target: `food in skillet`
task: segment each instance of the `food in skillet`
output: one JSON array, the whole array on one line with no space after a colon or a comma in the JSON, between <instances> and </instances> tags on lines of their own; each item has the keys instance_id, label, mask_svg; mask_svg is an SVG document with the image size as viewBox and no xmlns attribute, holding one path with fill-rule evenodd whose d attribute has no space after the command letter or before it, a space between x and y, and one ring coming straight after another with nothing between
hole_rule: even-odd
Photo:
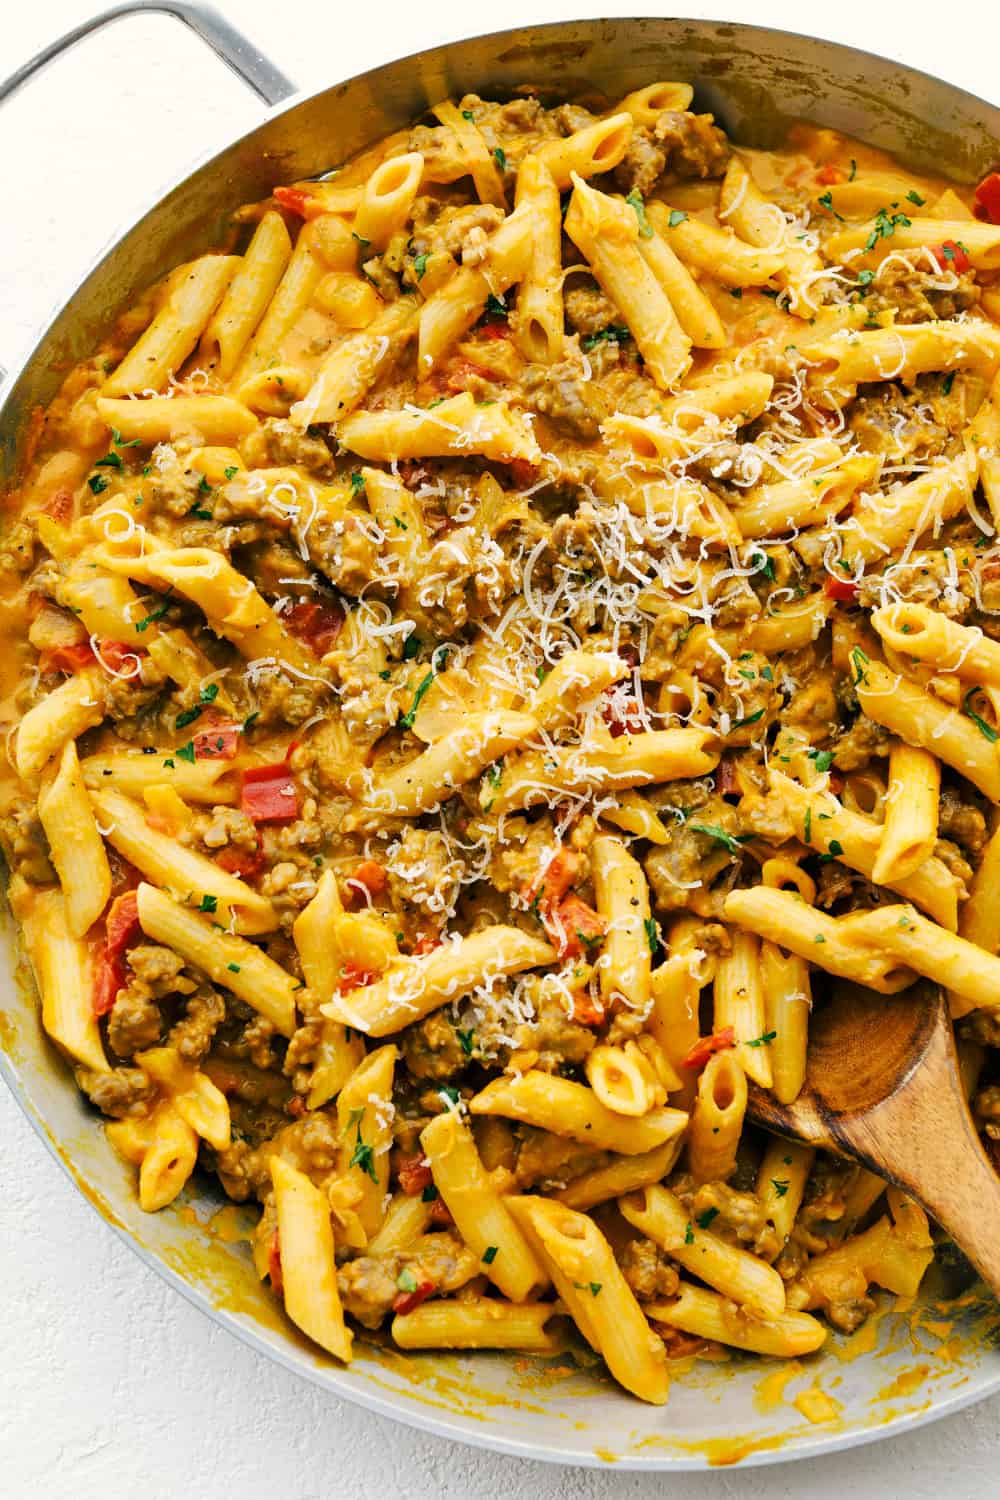
<instances>
[{"instance_id":1,"label":"food in skillet","mask_svg":"<svg viewBox=\"0 0 1000 1500\"><path fill-rule=\"evenodd\" d=\"M25 481L10 499L3 550L7 755L1 835L45 1025L137 1175L144 1208L169 1205L199 1162L233 1199L261 1205L254 1255L295 1323L328 1351L349 1360L354 1328L386 1328L400 1346L557 1351L566 1314L630 1392L662 1403L672 1357L726 1345L779 1357L804 1354L868 1315L878 1289L913 1296L933 1253L920 1209L867 1172L743 1127L748 1079L789 1102L803 1081L809 1009L844 982L891 994L923 975L948 979L965 1075L987 1143L998 1135L1000 787L1000 176L968 194L824 130L798 126L781 152L735 150L684 84L655 83L615 104L449 101L322 181L296 183L237 213L231 250L182 265L129 310L33 425Z\"/></svg>"}]
</instances>

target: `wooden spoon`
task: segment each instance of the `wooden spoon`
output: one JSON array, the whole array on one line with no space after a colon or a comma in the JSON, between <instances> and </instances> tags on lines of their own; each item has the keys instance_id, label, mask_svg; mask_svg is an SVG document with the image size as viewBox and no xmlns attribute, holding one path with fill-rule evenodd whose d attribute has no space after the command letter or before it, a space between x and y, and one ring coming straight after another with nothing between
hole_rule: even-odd
<instances>
[{"instance_id":1,"label":"wooden spoon","mask_svg":"<svg viewBox=\"0 0 1000 1500\"><path fill-rule=\"evenodd\" d=\"M779 1134L849 1157L914 1197L956 1243L994 1291L1000 1294L1000 1183L974 1127L961 1082L949 1015L942 989L924 981L900 994L885 997L854 986L844 986L811 1018L805 1085L794 1103L783 1105L759 1086L750 1086L749 1114L759 1124Z\"/></svg>"}]
</instances>

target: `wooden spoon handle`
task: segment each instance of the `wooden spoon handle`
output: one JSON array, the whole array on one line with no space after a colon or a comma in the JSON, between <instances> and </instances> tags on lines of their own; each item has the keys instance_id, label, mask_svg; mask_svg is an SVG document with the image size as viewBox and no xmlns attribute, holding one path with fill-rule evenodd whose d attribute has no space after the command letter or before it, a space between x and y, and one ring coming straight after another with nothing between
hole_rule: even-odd
<instances>
[{"instance_id":1,"label":"wooden spoon handle","mask_svg":"<svg viewBox=\"0 0 1000 1500\"><path fill-rule=\"evenodd\" d=\"M950 1028L945 1024L937 1027L921 1063L901 1087L858 1122L852 1144L868 1158L874 1170L891 1179L918 1200L962 1250L993 1290L1000 1296L1000 1182L980 1142L962 1090Z\"/></svg>"}]
</instances>

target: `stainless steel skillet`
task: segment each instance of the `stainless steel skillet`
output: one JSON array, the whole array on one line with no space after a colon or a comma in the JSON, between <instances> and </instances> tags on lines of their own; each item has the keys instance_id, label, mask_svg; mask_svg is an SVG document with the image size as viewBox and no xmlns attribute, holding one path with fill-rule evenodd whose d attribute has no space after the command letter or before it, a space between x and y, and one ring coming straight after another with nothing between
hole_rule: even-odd
<instances>
[{"instance_id":1,"label":"stainless steel skillet","mask_svg":"<svg viewBox=\"0 0 1000 1500\"><path fill-rule=\"evenodd\" d=\"M972 1289L961 1307L922 1307L878 1321L875 1344L842 1361L832 1349L808 1363L777 1402L766 1382L773 1368L753 1359L697 1368L679 1381L665 1410L642 1407L593 1370L560 1373L493 1356L428 1355L416 1358L361 1348L352 1368L342 1371L297 1339L252 1271L245 1245L218 1231L220 1200L197 1188L181 1208L151 1218L137 1210L131 1171L117 1162L66 1070L41 1035L33 999L16 978L17 954L11 930L0 929L0 1069L48 1147L123 1237L192 1301L257 1348L338 1395L439 1434L524 1456L582 1465L609 1462L636 1469L697 1468L714 1463L767 1463L860 1443L933 1418L1000 1389L1000 1356L979 1336L996 1311ZM738 142L765 146L779 142L789 121L803 117L856 135L925 168L974 181L1000 160L1000 109L915 70L835 44L743 25L671 19L589 20L523 28L433 49L301 97L276 67L210 7L185 0L117 5L54 44L0 87L0 100L76 40L109 21L147 10L166 12L196 30L272 109L260 125L190 171L91 267L8 381L0 406L0 489L16 477L20 434L31 409L51 398L68 364L89 354L97 331L139 291L179 261L215 243L231 208L267 194L275 182L322 173L450 93L503 91L529 81L559 95L595 85L614 97L660 76L692 80L698 107L712 109ZM841 1408L831 1420L813 1427L790 1401L817 1380Z\"/></svg>"}]
</instances>

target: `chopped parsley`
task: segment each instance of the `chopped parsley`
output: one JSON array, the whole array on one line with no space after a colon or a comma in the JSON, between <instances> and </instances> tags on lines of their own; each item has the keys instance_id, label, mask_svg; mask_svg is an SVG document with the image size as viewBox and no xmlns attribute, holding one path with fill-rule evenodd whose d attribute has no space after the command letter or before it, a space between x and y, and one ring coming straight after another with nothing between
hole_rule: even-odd
<instances>
[{"instance_id":1,"label":"chopped parsley","mask_svg":"<svg viewBox=\"0 0 1000 1500\"><path fill-rule=\"evenodd\" d=\"M181 712L175 719L175 728L181 729L196 721L201 715L206 707L213 703L218 695L218 684L213 683L201 689L199 703Z\"/></svg>"},{"instance_id":2,"label":"chopped parsley","mask_svg":"<svg viewBox=\"0 0 1000 1500\"><path fill-rule=\"evenodd\" d=\"M421 643L419 638L415 632L409 635L404 643L402 655L404 660L408 661L414 659L419 652Z\"/></svg>"},{"instance_id":3,"label":"chopped parsley","mask_svg":"<svg viewBox=\"0 0 1000 1500\"><path fill-rule=\"evenodd\" d=\"M412 729L416 714L421 701L434 680L434 671L430 670L417 687L412 704L405 714L401 715L397 722L399 728Z\"/></svg>"},{"instance_id":4,"label":"chopped parsley","mask_svg":"<svg viewBox=\"0 0 1000 1500\"><path fill-rule=\"evenodd\" d=\"M812 811L811 807L806 808L804 823L804 841L807 845L811 843L811 833Z\"/></svg>"},{"instance_id":5,"label":"chopped parsley","mask_svg":"<svg viewBox=\"0 0 1000 1500\"><path fill-rule=\"evenodd\" d=\"M508 314L508 308L502 299L490 293L487 299L485 310L486 315L491 318L507 318Z\"/></svg>"},{"instance_id":6,"label":"chopped parsley","mask_svg":"<svg viewBox=\"0 0 1000 1500\"><path fill-rule=\"evenodd\" d=\"M461 1102L461 1096L458 1089L452 1085L442 1085L437 1092L446 1102L449 1106L457 1108Z\"/></svg>"},{"instance_id":7,"label":"chopped parsley","mask_svg":"<svg viewBox=\"0 0 1000 1500\"><path fill-rule=\"evenodd\" d=\"M224 478L228 481L232 480L238 472L238 468L234 465L229 465L224 470Z\"/></svg>"},{"instance_id":8,"label":"chopped parsley","mask_svg":"<svg viewBox=\"0 0 1000 1500\"><path fill-rule=\"evenodd\" d=\"M813 762L815 768L818 772L823 773L828 771L832 765L833 761L833 752L829 750L817 751L811 749L808 753Z\"/></svg>"},{"instance_id":9,"label":"chopped parsley","mask_svg":"<svg viewBox=\"0 0 1000 1500\"><path fill-rule=\"evenodd\" d=\"M982 735L991 743L996 743L1000 736L997 731L970 707L971 700L981 690L977 687L973 687L967 692L963 701L963 711L976 725Z\"/></svg>"},{"instance_id":10,"label":"chopped parsley","mask_svg":"<svg viewBox=\"0 0 1000 1500\"><path fill-rule=\"evenodd\" d=\"M149 625L158 621L164 617L168 611L170 603L169 594L161 604L147 614L143 619L136 623L135 628L137 633L143 633L149 626Z\"/></svg>"},{"instance_id":11,"label":"chopped parsley","mask_svg":"<svg viewBox=\"0 0 1000 1500\"><path fill-rule=\"evenodd\" d=\"M507 169L507 157L502 147L496 147L493 152L494 159L500 171L504 173Z\"/></svg>"},{"instance_id":12,"label":"chopped parsley","mask_svg":"<svg viewBox=\"0 0 1000 1500\"><path fill-rule=\"evenodd\" d=\"M92 474L88 479L88 485L91 491L94 495L98 495L104 492L109 486L109 481L104 475L96 474Z\"/></svg>"},{"instance_id":13,"label":"chopped parsley","mask_svg":"<svg viewBox=\"0 0 1000 1500\"><path fill-rule=\"evenodd\" d=\"M790 1180L771 1179L771 1183L778 1197L782 1198L787 1194L790 1184Z\"/></svg>"},{"instance_id":14,"label":"chopped parsley","mask_svg":"<svg viewBox=\"0 0 1000 1500\"><path fill-rule=\"evenodd\" d=\"M689 826L693 830L701 833L709 837L724 847L732 854L737 854L741 852L740 845L751 840L753 835L732 835L717 825L704 824L691 822Z\"/></svg>"},{"instance_id":15,"label":"chopped parsley","mask_svg":"<svg viewBox=\"0 0 1000 1500\"><path fill-rule=\"evenodd\" d=\"M584 351L589 351L604 341L620 343L630 337L630 331L626 325L609 325L609 326L587 335L581 340L581 346Z\"/></svg>"},{"instance_id":16,"label":"chopped parsley","mask_svg":"<svg viewBox=\"0 0 1000 1500\"><path fill-rule=\"evenodd\" d=\"M429 257L428 253L422 253L414 258L413 264L413 268L418 280L423 278L425 273Z\"/></svg>"},{"instance_id":17,"label":"chopped parsley","mask_svg":"<svg viewBox=\"0 0 1000 1500\"><path fill-rule=\"evenodd\" d=\"M944 378L942 385L943 394L950 395L955 379L955 371L950 371Z\"/></svg>"},{"instance_id":18,"label":"chopped parsley","mask_svg":"<svg viewBox=\"0 0 1000 1500\"><path fill-rule=\"evenodd\" d=\"M120 454L115 452L110 452L101 458L95 461L95 467L107 467L119 470L123 469L123 461Z\"/></svg>"},{"instance_id":19,"label":"chopped parsley","mask_svg":"<svg viewBox=\"0 0 1000 1500\"><path fill-rule=\"evenodd\" d=\"M592 1281L588 1283L573 1282L574 1288L583 1291L589 1290L592 1296L596 1297L600 1292L602 1288L602 1283Z\"/></svg>"},{"instance_id":20,"label":"chopped parsley","mask_svg":"<svg viewBox=\"0 0 1000 1500\"><path fill-rule=\"evenodd\" d=\"M693 1226L689 1220L685 1227L684 1240L685 1245L693 1245L695 1241Z\"/></svg>"},{"instance_id":21,"label":"chopped parsley","mask_svg":"<svg viewBox=\"0 0 1000 1500\"><path fill-rule=\"evenodd\" d=\"M243 732L247 732L252 728L259 716L259 711L254 711L249 714L243 722L242 728Z\"/></svg>"},{"instance_id":22,"label":"chopped parsley","mask_svg":"<svg viewBox=\"0 0 1000 1500\"><path fill-rule=\"evenodd\" d=\"M855 685L862 684L867 684L867 677L863 668L869 664L869 659L859 646L852 649L850 658L856 674L854 680Z\"/></svg>"},{"instance_id":23,"label":"chopped parsley","mask_svg":"<svg viewBox=\"0 0 1000 1500\"><path fill-rule=\"evenodd\" d=\"M432 1183L425 1186L421 1193L421 1201L426 1202L434 1202L439 1196L437 1187Z\"/></svg>"},{"instance_id":24,"label":"chopped parsley","mask_svg":"<svg viewBox=\"0 0 1000 1500\"><path fill-rule=\"evenodd\" d=\"M473 1029L464 1030L456 1028L457 1035L463 1052L466 1057L472 1057L474 1038L475 1034Z\"/></svg>"},{"instance_id":25,"label":"chopped parsley","mask_svg":"<svg viewBox=\"0 0 1000 1500\"><path fill-rule=\"evenodd\" d=\"M761 573L770 580L775 580L775 573L773 559L765 552L761 550L756 550L750 554L750 562L756 562L754 573Z\"/></svg>"},{"instance_id":26,"label":"chopped parsley","mask_svg":"<svg viewBox=\"0 0 1000 1500\"><path fill-rule=\"evenodd\" d=\"M474 122L474 113L470 110L464 110L461 112L462 118L470 122Z\"/></svg>"},{"instance_id":27,"label":"chopped parsley","mask_svg":"<svg viewBox=\"0 0 1000 1500\"><path fill-rule=\"evenodd\" d=\"M874 225L865 245L865 250L873 250L880 239L887 239L893 235L897 227L908 227L912 222L908 216L902 212L891 214L884 208L876 212Z\"/></svg>"},{"instance_id":28,"label":"chopped parsley","mask_svg":"<svg viewBox=\"0 0 1000 1500\"><path fill-rule=\"evenodd\" d=\"M352 494L356 495L365 488L365 480L360 472L353 472L350 477L350 482Z\"/></svg>"},{"instance_id":29,"label":"chopped parsley","mask_svg":"<svg viewBox=\"0 0 1000 1500\"><path fill-rule=\"evenodd\" d=\"M827 190L824 194L820 195L817 200L819 204L834 216L839 221L844 222L844 217L834 209L831 190Z\"/></svg>"},{"instance_id":30,"label":"chopped parsley","mask_svg":"<svg viewBox=\"0 0 1000 1500\"><path fill-rule=\"evenodd\" d=\"M228 971L237 974L241 972L241 966L236 963L229 963L227 966Z\"/></svg>"},{"instance_id":31,"label":"chopped parsley","mask_svg":"<svg viewBox=\"0 0 1000 1500\"><path fill-rule=\"evenodd\" d=\"M679 210L670 210L668 221L669 228L675 228L687 220L688 216L686 212Z\"/></svg>"},{"instance_id":32,"label":"chopped parsley","mask_svg":"<svg viewBox=\"0 0 1000 1500\"><path fill-rule=\"evenodd\" d=\"M643 925L647 942L651 955L655 955L658 949L659 943L656 918L650 917L644 919Z\"/></svg>"},{"instance_id":33,"label":"chopped parsley","mask_svg":"<svg viewBox=\"0 0 1000 1500\"><path fill-rule=\"evenodd\" d=\"M195 763L195 750L193 741L188 741L185 745L178 747L174 753L180 759L191 764Z\"/></svg>"},{"instance_id":34,"label":"chopped parsley","mask_svg":"<svg viewBox=\"0 0 1000 1500\"><path fill-rule=\"evenodd\" d=\"M351 1167L357 1166L370 1177L373 1182L378 1183L378 1177L375 1169L373 1148L361 1139L359 1124L356 1143L349 1165Z\"/></svg>"},{"instance_id":35,"label":"chopped parsley","mask_svg":"<svg viewBox=\"0 0 1000 1500\"><path fill-rule=\"evenodd\" d=\"M205 894L202 898L198 910L205 913L216 913L218 902L217 897Z\"/></svg>"},{"instance_id":36,"label":"chopped parsley","mask_svg":"<svg viewBox=\"0 0 1000 1500\"><path fill-rule=\"evenodd\" d=\"M633 189L628 195L625 201L632 207L636 214L639 234L642 238L652 238L654 231L648 220L643 197L637 190Z\"/></svg>"},{"instance_id":37,"label":"chopped parsley","mask_svg":"<svg viewBox=\"0 0 1000 1500\"><path fill-rule=\"evenodd\" d=\"M858 274L858 284L863 287L867 287L874 280L875 272L870 269L862 269Z\"/></svg>"},{"instance_id":38,"label":"chopped parsley","mask_svg":"<svg viewBox=\"0 0 1000 1500\"><path fill-rule=\"evenodd\" d=\"M718 1215L720 1210L714 1206L709 1208L695 1218L700 1229L707 1230Z\"/></svg>"},{"instance_id":39,"label":"chopped parsley","mask_svg":"<svg viewBox=\"0 0 1000 1500\"><path fill-rule=\"evenodd\" d=\"M494 1261L498 1253L498 1246L491 1245L487 1247L482 1256L483 1263L490 1266Z\"/></svg>"},{"instance_id":40,"label":"chopped parsley","mask_svg":"<svg viewBox=\"0 0 1000 1500\"><path fill-rule=\"evenodd\" d=\"M362 250L369 248L371 243L370 240L352 231L352 236L358 243Z\"/></svg>"},{"instance_id":41,"label":"chopped parsley","mask_svg":"<svg viewBox=\"0 0 1000 1500\"><path fill-rule=\"evenodd\" d=\"M769 1044L776 1038L777 1032L773 1030L764 1033L758 1037L747 1041L746 1046L753 1048L758 1048Z\"/></svg>"},{"instance_id":42,"label":"chopped parsley","mask_svg":"<svg viewBox=\"0 0 1000 1500\"><path fill-rule=\"evenodd\" d=\"M906 199L917 206L925 206L926 200L915 190L910 190L906 195Z\"/></svg>"},{"instance_id":43,"label":"chopped parsley","mask_svg":"<svg viewBox=\"0 0 1000 1500\"><path fill-rule=\"evenodd\" d=\"M735 720L732 726L734 729L754 724L763 718L766 709L762 708L751 715Z\"/></svg>"},{"instance_id":44,"label":"chopped parsley","mask_svg":"<svg viewBox=\"0 0 1000 1500\"><path fill-rule=\"evenodd\" d=\"M417 1281L412 1271L409 1267L405 1267L397 1276L396 1285L399 1290L406 1293L412 1293L416 1291L417 1287Z\"/></svg>"}]
</instances>

